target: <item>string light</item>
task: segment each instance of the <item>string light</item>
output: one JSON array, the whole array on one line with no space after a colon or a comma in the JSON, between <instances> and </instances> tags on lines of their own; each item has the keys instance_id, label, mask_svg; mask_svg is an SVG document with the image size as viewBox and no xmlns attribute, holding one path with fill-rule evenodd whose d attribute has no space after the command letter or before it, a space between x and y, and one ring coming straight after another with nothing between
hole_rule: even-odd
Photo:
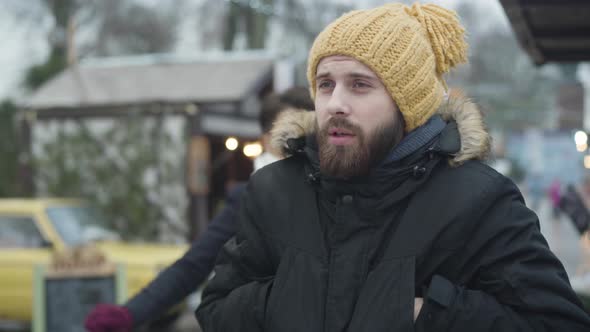
<instances>
[{"instance_id":1,"label":"string light","mask_svg":"<svg viewBox=\"0 0 590 332\"><path fill-rule=\"evenodd\" d=\"M239 144L238 140L237 139L233 137L229 137L225 142L225 145L228 150L233 151L237 149Z\"/></svg>"},{"instance_id":2,"label":"string light","mask_svg":"<svg viewBox=\"0 0 590 332\"><path fill-rule=\"evenodd\" d=\"M243 152L245 156L252 158L258 157L262 152L262 147L260 143L256 142L252 143L250 143L245 145L243 149Z\"/></svg>"},{"instance_id":3,"label":"string light","mask_svg":"<svg viewBox=\"0 0 590 332\"><path fill-rule=\"evenodd\" d=\"M574 136L574 139L576 143L576 145L582 145L587 144L588 140L588 135L583 131L577 131Z\"/></svg>"}]
</instances>

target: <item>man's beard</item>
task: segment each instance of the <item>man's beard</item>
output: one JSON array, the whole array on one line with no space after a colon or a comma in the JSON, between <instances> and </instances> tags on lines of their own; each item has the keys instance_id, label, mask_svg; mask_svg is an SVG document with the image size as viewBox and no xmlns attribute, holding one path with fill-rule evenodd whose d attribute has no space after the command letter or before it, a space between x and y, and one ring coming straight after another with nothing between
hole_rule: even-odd
<instances>
[{"instance_id":1,"label":"man's beard","mask_svg":"<svg viewBox=\"0 0 590 332\"><path fill-rule=\"evenodd\" d=\"M348 178L365 175L369 173L370 169L383 160L392 148L400 142L403 136L404 121L400 114L395 120L376 128L374 132L366 135L359 126L353 124L345 118L331 118L318 133L318 141L320 168L321 172L326 175L337 178ZM348 145L336 145L329 143L329 127L341 128L352 132L355 137L355 143Z\"/></svg>"}]
</instances>

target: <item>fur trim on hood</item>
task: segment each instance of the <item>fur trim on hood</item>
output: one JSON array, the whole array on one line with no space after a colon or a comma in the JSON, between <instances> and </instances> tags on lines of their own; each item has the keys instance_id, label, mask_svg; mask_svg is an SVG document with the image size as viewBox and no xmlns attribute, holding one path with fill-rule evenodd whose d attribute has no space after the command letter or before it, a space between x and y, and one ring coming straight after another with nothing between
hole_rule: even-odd
<instances>
[{"instance_id":1,"label":"fur trim on hood","mask_svg":"<svg viewBox=\"0 0 590 332\"><path fill-rule=\"evenodd\" d=\"M477 105L467 98L459 97L451 97L440 106L437 112L447 122L453 120L457 123L461 144L460 150L449 159L449 163L454 166L458 166L468 160L482 160L487 158L491 147L491 139L483 120L483 116ZM271 131L271 144L276 151L281 151L284 157L292 155L286 142L290 139L298 138L310 135L315 133L316 123L316 117L315 112L295 111L286 111L281 114L275 122Z\"/></svg>"}]
</instances>

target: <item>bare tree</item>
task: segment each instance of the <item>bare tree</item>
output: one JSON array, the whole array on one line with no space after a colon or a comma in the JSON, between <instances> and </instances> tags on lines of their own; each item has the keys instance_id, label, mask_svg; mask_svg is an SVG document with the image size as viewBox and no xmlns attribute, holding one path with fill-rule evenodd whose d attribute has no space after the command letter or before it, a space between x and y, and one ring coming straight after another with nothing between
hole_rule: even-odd
<instances>
[{"instance_id":1,"label":"bare tree","mask_svg":"<svg viewBox=\"0 0 590 332\"><path fill-rule=\"evenodd\" d=\"M176 41L176 31L179 12L174 10L173 3L166 9L158 11L130 1L110 0L104 0L97 3L97 20L99 20L96 40L87 46L86 52L99 56L131 54L163 52L171 50Z\"/></svg>"},{"instance_id":2,"label":"bare tree","mask_svg":"<svg viewBox=\"0 0 590 332\"><path fill-rule=\"evenodd\" d=\"M195 13L196 22L195 27L195 35L198 36L200 48L204 50L222 48L227 27L226 20L223 19L226 14L228 6L227 2L223 1L213 1L209 0L204 2L196 8Z\"/></svg>"},{"instance_id":3,"label":"bare tree","mask_svg":"<svg viewBox=\"0 0 590 332\"><path fill-rule=\"evenodd\" d=\"M451 85L465 87L469 95L474 97L487 109L488 121L491 126L503 128L510 127L520 127L532 125L543 125L551 108L557 81L532 64L529 58L520 48L511 30L504 28L486 29L482 26L494 24L495 18L484 15L476 2L464 1L458 7L458 12L468 32L470 47L469 65L467 69L462 71L462 75L451 81Z\"/></svg>"},{"instance_id":4,"label":"bare tree","mask_svg":"<svg viewBox=\"0 0 590 332\"><path fill-rule=\"evenodd\" d=\"M267 34L267 23L274 9L274 0L260 0L255 7L252 1L245 1L233 0L229 2L227 11L225 17L225 28L223 31L223 47L226 51L234 49L236 39L241 34L246 38L246 49L260 49L265 47L265 38Z\"/></svg>"},{"instance_id":5,"label":"bare tree","mask_svg":"<svg viewBox=\"0 0 590 332\"><path fill-rule=\"evenodd\" d=\"M271 33L269 26L271 19L279 22L285 32L284 38L297 37L303 38L309 46L317 34L326 24L346 11L351 10L352 6L333 1L289 0L261 0L257 1L235 0L221 2L214 0L205 0L198 11L198 33L201 37L203 47L207 48L213 45L221 44L225 50L235 49L237 39L241 37L245 38L245 48L250 49L268 48L266 41Z\"/></svg>"}]
</instances>

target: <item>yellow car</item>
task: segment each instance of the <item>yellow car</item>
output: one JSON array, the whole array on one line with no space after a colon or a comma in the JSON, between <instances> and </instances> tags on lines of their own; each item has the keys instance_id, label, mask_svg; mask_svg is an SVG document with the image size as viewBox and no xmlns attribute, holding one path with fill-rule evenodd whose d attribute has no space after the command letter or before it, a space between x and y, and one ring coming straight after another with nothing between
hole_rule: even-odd
<instances>
[{"instance_id":1,"label":"yellow car","mask_svg":"<svg viewBox=\"0 0 590 332\"><path fill-rule=\"evenodd\" d=\"M97 210L80 200L56 199L0 199L0 320L30 322L32 315L33 277L34 267L39 264L49 264L54 253L72 247L93 243L110 262L125 264L127 279L127 295L133 296L153 279L157 273L182 255L188 247L156 244L131 244L120 241L118 235L104 227L104 222Z\"/></svg>"}]
</instances>

